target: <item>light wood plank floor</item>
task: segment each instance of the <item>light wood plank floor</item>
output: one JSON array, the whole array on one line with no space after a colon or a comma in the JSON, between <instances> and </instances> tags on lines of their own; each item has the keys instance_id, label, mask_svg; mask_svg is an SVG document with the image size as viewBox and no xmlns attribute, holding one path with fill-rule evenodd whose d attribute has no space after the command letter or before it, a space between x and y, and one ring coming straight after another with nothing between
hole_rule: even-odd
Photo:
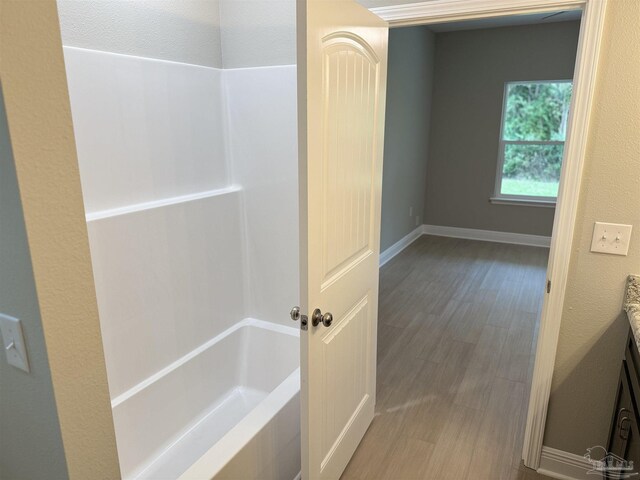
<instances>
[{"instance_id":1,"label":"light wood plank floor","mask_svg":"<svg viewBox=\"0 0 640 480\"><path fill-rule=\"evenodd\" d=\"M364 480L375 479L536 480L547 478L521 466L520 457L536 340L538 319L544 290L548 249L428 236L423 236L381 269L380 281L378 341L377 406L374 420L343 475L343 480Z\"/></svg>"}]
</instances>

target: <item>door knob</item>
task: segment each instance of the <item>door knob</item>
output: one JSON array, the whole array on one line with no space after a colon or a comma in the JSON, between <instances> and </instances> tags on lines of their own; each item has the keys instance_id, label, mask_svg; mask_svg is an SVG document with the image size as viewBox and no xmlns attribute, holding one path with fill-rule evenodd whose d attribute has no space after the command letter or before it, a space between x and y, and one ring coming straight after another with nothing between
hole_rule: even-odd
<instances>
[{"instance_id":1,"label":"door knob","mask_svg":"<svg viewBox=\"0 0 640 480\"><path fill-rule=\"evenodd\" d=\"M315 309L312 316L312 324L314 327L319 325L321 323L326 327L330 327L333 321L333 315L329 312L322 314L321 309Z\"/></svg>"}]
</instances>

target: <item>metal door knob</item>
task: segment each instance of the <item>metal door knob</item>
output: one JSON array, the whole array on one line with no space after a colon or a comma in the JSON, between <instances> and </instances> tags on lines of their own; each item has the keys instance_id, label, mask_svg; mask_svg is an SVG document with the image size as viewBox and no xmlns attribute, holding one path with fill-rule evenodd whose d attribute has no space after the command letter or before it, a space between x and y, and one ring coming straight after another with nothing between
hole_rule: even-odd
<instances>
[{"instance_id":1,"label":"metal door knob","mask_svg":"<svg viewBox=\"0 0 640 480\"><path fill-rule=\"evenodd\" d=\"M322 322L325 327L330 327L333 321L333 317L331 313L330 312L326 312L328 313L323 314L322 318Z\"/></svg>"},{"instance_id":2,"label":"metal door knob","mask_svg":"<svg viewBox=\"0 0 640 480\"><path fill-rule=\"evenodd\" d=\"M315 309L313 313L312 320L312 324L314 327L319 325L321 323L326 327L330 327L333 321L333 315L329 312L322 314L321 309Z\"/></svg>"}]
</instances>

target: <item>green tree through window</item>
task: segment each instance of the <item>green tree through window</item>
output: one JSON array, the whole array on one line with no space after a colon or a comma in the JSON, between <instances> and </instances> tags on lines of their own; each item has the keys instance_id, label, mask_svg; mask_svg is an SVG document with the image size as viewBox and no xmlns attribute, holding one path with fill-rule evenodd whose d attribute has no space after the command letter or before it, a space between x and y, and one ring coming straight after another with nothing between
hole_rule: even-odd
<instances>
[{"instance_id":1,"label":"green tree through window","mask_svg":"<svg viewBox=\"0 0 640 480\"><path fill-rule=\"evenodd\" d=\"M520 82L506 83L498 176L496 184L498 197L529 197L554 200L557 195L573 84L569 81L556 82Z\"/></svg>"}]
</instances>

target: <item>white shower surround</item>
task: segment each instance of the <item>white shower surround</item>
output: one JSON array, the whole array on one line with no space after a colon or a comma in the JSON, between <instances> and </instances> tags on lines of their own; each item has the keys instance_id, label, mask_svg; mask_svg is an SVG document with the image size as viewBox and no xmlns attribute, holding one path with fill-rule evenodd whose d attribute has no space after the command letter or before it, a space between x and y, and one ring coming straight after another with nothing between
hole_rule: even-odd
<instances>
[{"instance_id":1,"label":"white shower surround","mask_svg":"<svg viewBox=\"0 0 640 480\"><path fill-rule=\"evenodd\" d=\"M286 313L298 299L298 253L296 66L280 66L227 70L65 47L67 72L111 396L114 403L116 431L125 477L135 475L159 453L148 444L130 441L136 433L118 420L118 412L141 396L149 399L146 408L155 409L164 399L147 393L161 372L251 317L291 327ZM197 376L184 376L184 390L196 388ZM278 357L276 348L265 344L266 351ZM202 411L187 411L194 422ZM177 426L162 438L180 434ZM220 398L210 397L212 409Z\"/></svg>"}]
</instances>

